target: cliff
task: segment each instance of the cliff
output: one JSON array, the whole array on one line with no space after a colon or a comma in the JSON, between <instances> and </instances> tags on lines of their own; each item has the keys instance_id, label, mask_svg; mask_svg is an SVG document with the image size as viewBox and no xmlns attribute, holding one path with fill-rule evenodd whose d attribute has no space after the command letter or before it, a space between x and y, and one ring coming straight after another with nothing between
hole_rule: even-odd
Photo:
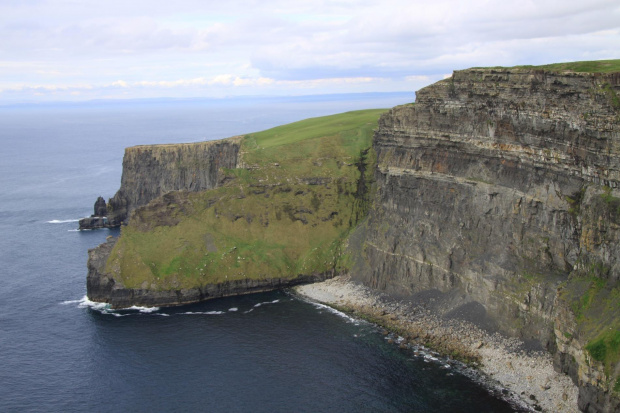
<instances>
[{"instance_id":1,"label":"cliff","mask_svg":"<svg viewBox=\"0 0 620 413\"><path fill-rule=\"evenodd\" d=\"M620 407L620 315L618 282L620 277L620 194L617 189L620 178L620 74L556 73L533 69L473 69L454 72L453 76L419 91L415 105L398 106L381 117L373 145L377 155L377 189L367 221L354 234L352 245L359 253L352 274L366 284L399 296L432 297L427 303L437 313L452 317L475 305L484 310L484 323L512 335L537 342L556 354L557 367L570 375L580 386L580 408L585 411L618 411Z\"/></svg>"},{"instance_id":2,"label":"cliff","mask_svg":"<svg viewBox=\"0 0 620 413\"><path fill-rule=\"evenodd\" d=\"M369 287L421 303L440 317L467 317L484 328L524 339L530 347L544 348L554 354L556 367L570 376L580 387L579 408L586 412L620 411L620 149L620 73L559 72L554 68L495 68L463 70L418 92L416 103L392 108L377 120L382 111L362 111L314 119L211 144L130 147L125 155L121 188L106 206L111 225L127 222L120 237L89 252L88 297L119 307L134 305L177 305L226 295L246 293L318 280L346 271Z\"/></svg>"},{"instance_id":3,"label":"cliff","mask_svg":"<svg viewBox=\"0 0 620 413\"><path fill-rule=\"evenodd\" d=\"M144 146L126 149L121 188L108 205L109 220L113 225L127 219L118 241L112 240L89 252L87 294L91 300L106 302L118 308L134 305L161 306L186 304L212 298L274 289L331 277L345 269L347 257L342 254L342 245L349 232L365 214L375 157L369 153L373 131L383 110L368 110L308 120L257 133L212 143Z\"/></svg>"},{"instance_id":4,"label":"cliff","mask_svg":"<svg viewBox=\"0 0 620 413\"><path fill-rule=\"evenodd\" d=\"M227 168L236 168L240 149L240 138L230 138L225 140L201 142L187 144L145 145L126 148L123 160L123 170L120 189L109 201L106 208L98 208L96 203L93 217L82 219L79 224L80 229L90 229L106 227L115 227L127 222L132 211L158 197L171 191L182 190L197 192L215 188L222 183L223 178L221 171Z\"/></svg>"}]
</instances>

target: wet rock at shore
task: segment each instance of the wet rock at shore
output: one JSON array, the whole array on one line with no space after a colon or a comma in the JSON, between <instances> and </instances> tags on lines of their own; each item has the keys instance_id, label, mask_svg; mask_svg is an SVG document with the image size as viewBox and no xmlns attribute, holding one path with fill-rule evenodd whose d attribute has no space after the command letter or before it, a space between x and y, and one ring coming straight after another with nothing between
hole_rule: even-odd
<instances>
[{"instance_id":1,"label":"wet rock at shore","mask_svg":"<svg viewBox=\"0 0 620 413\"><path fill-rule=\"evenodd\" d=\"M84 230L104 228L110 227L108 218L107 217L108 212L106 203L103 197L99 196L96 201L94 205L94 213L90 217L86 217L79 220L79 229Z\"/></svg>"}]
</instances>

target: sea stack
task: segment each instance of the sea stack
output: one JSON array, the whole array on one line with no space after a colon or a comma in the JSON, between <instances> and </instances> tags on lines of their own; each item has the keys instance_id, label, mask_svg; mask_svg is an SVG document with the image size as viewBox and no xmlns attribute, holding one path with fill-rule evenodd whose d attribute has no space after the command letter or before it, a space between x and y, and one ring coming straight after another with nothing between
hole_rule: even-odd
<instances>
[{"instance_id":1,"label":"sea stack","mask_svg":"<svg viewBox=\"0 0 620 413\"><path fill-rule=\"evenodd\" d=\"M94 205L94 213L89 217L84 218L80 219L79 224L79 230L85 230L96 229L109 227L107 216L107 206L105 200L102 196L99 196L96 201Z\"/></svg>"}]
</instances>

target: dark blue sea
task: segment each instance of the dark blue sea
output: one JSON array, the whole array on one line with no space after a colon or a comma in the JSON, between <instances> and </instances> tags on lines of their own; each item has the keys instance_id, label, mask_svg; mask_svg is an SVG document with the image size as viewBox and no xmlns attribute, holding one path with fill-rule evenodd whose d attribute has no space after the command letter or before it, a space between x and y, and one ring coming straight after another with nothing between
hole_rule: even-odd
<instances>
[{"instance_id":1,"label":"dark blue sea","mask_svg":"<svg viewBox=\"0 0 620 413\"><path fill-rule=\"evenodd\" d=\"M112 311L91 304L85 298L87 250L103 242L108 235L118 235L116 230L76 231L78 218L90 215L96 196L111 197L119 187L124 147L137 144L204 141L260 130L301 119L365 108L388 107L413 101L413 93L303 98L255 98L251 99L108 102L0 107L0 412L195 412L510 412L513 408L442 360L418 357L389 343L375 326L301 300L284 291L215 300L185 307Z\"/></svg>"}]
</instances>

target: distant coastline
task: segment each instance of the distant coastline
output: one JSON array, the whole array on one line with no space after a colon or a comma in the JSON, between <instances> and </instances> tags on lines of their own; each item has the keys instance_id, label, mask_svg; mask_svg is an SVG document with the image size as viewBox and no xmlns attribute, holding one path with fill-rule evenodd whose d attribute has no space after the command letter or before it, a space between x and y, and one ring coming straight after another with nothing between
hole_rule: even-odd
<instances>
[{"instance_id":1,"label":"distant coastline","mask_svg":"<svg viewBox=\"0 0 620 413\"><path fill-rule=\"evenodd\" d=\"M296 103L328 101L333 102L352 100L398 98L409 99L412 103L415 99L415 91L396 91L392 92L374 92L352 93L324 94L292 95L252 95L209 97L169 97L147 98L111 99L78 100L74 101L63 100L59 101L32 101L0 102L0 109L37 108L79 108L102 107L120 107L131 106L132 108L168 105L181 105L186 104L212 106L221 106L245 104L252 105L274 103Z\"/></svg>"}]
</instances>

